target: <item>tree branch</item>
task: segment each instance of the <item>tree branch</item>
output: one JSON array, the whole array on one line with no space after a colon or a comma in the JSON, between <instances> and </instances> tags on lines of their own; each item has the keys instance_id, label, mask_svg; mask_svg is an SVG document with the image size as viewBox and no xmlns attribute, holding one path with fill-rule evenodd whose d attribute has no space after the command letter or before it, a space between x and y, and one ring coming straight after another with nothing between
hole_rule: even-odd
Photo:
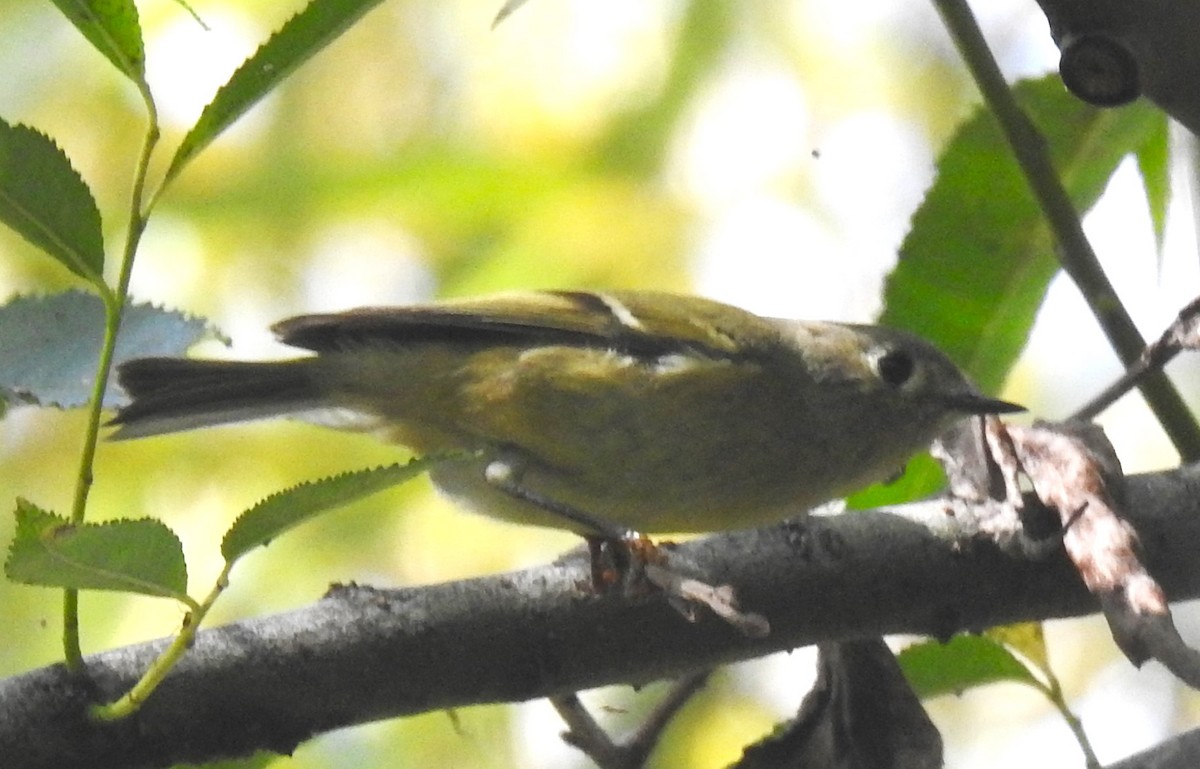
<instances>
[{"instance_id":1,"label":"tree branch","mask_svg":"<svg viewBox=\"0 0 1200 769\"><path fill-rule=\"evenodd\" d=\"M355 586L336 587L309 608L200 631L194 647L135 717L103 725L85 717L89 703L119 696L164 646L161 640L86 657L86 677L73 675L59 664L0 682L0 756L30 769L164 766L183 761L199 762L266 749L286 753L313 734L353 724L470 704L519 701L618 683L641 683L818 642L906 632L939 636L1004 623L1093 613L1099 606L1061 552L1041 562L1018 560L978 537L974 513L963 504L937 500L892 509L821 517L694 540L670 550L672 566L711 583L736 585L742 606L769 619L772 632L764 638L749 638L707 613L689 624L657 593L634 598L591 593L587 559L579 555L526 571L431 586L386 590ZM1128 510L1146 551L1146 563L1174 601L1200 596L1200 566L1193 553L1200 536L1200 465L1128 479Z\"/></svg>"}]
</instances>

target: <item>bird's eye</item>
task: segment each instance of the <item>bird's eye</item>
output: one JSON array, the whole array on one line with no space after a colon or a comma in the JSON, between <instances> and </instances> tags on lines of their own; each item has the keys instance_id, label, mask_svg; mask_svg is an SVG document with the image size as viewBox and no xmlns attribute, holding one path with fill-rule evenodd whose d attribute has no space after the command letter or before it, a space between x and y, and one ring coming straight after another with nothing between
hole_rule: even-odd
<instances>
[{"instance_id":1,"label":"bird's eye","mask_svg":"<svg viewBox=\"0 0 1200 769\"><path fill-rule=\"evenodd\" d=\"M885 383L895 387L901 386L909 380L914 372L914 361L908 353L900 350L891 350L880 356L876 362L876 367L880 377Z\"/></svg>"}]
</instances>

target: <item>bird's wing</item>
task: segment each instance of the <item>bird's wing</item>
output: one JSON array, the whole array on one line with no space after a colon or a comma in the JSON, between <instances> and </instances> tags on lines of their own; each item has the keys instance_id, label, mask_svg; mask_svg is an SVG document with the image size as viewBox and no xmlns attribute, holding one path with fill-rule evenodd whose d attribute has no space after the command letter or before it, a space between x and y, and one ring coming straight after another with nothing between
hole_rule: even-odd
<instances>
[{"instance_id":1,"label":"bird's wing","mask_svg":"<svg viewBox=\"0 0 1200 769\"><path fill-rule=\"evenodd\" d=\"M416 344L433 342L486 345L507 343L526 346L563 345L607 348L638 356L659 356L685 352L710 357L732 357L742 355L774 334L773 325L757 316L702 298L633 291L594 293L578 291L548 291L509 294L404 307L363 308L341 313L297 316L275 324L272 328L283 343L321 353L371 344ZM738 342L731 333L731 321L737 323Z\"/></svg>"}]
</instances>

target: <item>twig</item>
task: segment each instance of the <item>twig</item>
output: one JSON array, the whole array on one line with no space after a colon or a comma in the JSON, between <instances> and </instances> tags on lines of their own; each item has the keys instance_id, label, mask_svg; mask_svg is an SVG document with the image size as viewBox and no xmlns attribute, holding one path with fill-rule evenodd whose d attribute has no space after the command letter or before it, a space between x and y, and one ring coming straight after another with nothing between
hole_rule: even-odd
<instances>
[{"instance_id":1,"label":"twig","mask_svg":"<svg viewBox=\"0 0 1200 769\"><path fill-rule=\"evenodd\" d=\"M1058 258L1063 268L1079 288L1110 343L1123 363L1130 364L1138 358L1146 344L1102 269L1083 231L1081 221L1051 161L1042 136L1014 99L971 11L965 0L933 0L983 96L996 118L1059 245ZM1200 427L1176 388L1162 373L1156 371L1147 374L1138 384L1148 404L1184 461L1200 460Z\"/></svg>"},{"instance_id":2,"label":"twig","mask_svg":"<svg viewBox=\"0 0 1200 769\"><path fill-rule=\"evenodd\" d=\"M1129 366L1124 374L1070 417L1070 421L1089 421L1107 408L1150 374L1159 371L1184 349L1197 349L1200 323L1200 297L1183 307L1176 319L1158 339L1146 347L1136 361Z\"/></svg>"},{"instance_id":3,"label":"twig","mask_svg":"<svg viewBox=\"0 0 1200 769\"><path fill-rule=\"evenodd\" d=\"M574 693L551 698L551 702L568 726L568 731L562 735L565 741L582 751L602 769L639 769L644 766L650 754L658 744L663 732L674 717L706 683L711 672L707 670L685 676L674 683L671 689L628 739L618 744L604 730Z\"/></svg>"}]
</instances>

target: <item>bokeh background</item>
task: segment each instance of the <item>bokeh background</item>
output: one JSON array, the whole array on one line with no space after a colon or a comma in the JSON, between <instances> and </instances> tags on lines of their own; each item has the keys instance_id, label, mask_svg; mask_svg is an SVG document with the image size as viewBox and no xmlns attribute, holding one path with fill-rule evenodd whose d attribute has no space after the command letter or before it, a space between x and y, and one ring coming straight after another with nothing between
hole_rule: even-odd
<instances>
[{"instance_id":1,"label":"bokeh background","mask_svg":"<svg viewBox=\"0 0 1200 769\"><path fill-rule=\"evenodd\" d=\"M530 287L635 287L690 290L773 315L867 321L879 311L882 280L934 170L938 149L974 105L977 95L930 3L917 0L533 0L493 30L499 0L387 0L205 151L164 197L145 237L132 285L137 297L207 317L233 340L232 347L206 342L197 355L283 356L265 328L287 314ZM212 620L222 622L305 605L336 581L409 586L539 564L576 543L570 535L504 525L454 510L421 482L322 517L241 562ZM219 569L219 537L240 511L274 490L303 480L396 459L397 450L365 438L280 422L100 447L91 518L160 515L183 539L194 596L206 592ZM34 126L58 140L96 195L115 262L144 115L133 88L44 0L5 0L0 18L0 117ZM589 765L557 738L562 725L545 702L432 714L345 730L305 744L293 757L266 757L230 765L300 768L405 766L562 767ZM165 128L165 159L222 81L302 3L292 0L196 0L191 4L208 29L170 0L140 3L151 81ZM1101 620L1050 623L1051 657L1103 760L1113 760L1200 721L1200 704L1153 664L1137 672L1117 653ZM1190 187L1183 172L1160 255L1132 163L1125 165L1086 225L1143 333L1155 336L1200 284ZM794 711L813 676L811 654L799 651L723 670L671 728L654 766L718 767ZM1067 729L1034 692L1015 685L1000 685L929 703L946 736L949 766L1077 765L1082 761ZM1049 418L1064 415L1119 370L1073 287L1058 280L1005 394ZM83 424L79 414L15 407L0 426L0 491L64 512L69 506ZM0 677L58 660L61 600L55 591L0 583ZM1034 0L975 3L985 31L1009 79L1053 71L1058 57ZM85 652L170 634L183 610L167 601L88 593L82 599ZM1177 459L1136 398L1127 398L1103 419L1128 471L1169 468ZM0 296L74 287L70 275L7 231L0 231ZM615 688L586 695L616 728L634 723L656 692ZM1186 637L1200 644L1198 615L1183 605L1176 617ZM1172 369L1195 403L1197 367L1186 362ZM12 516L0 515L0 538L11 538Z\"/></svg>"}]
</instances>

